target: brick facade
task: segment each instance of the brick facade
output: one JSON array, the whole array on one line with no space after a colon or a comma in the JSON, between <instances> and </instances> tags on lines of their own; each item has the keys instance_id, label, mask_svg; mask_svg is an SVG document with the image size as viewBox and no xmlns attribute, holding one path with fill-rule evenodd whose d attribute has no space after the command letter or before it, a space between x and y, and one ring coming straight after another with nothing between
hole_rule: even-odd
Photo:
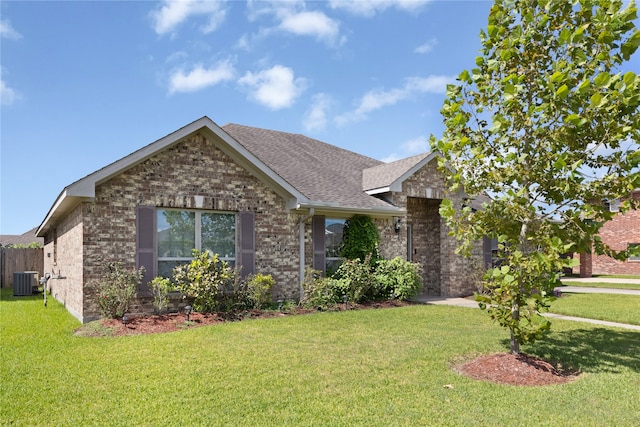
<instances>
[{"instance_id":1,"label":"brick facade","mask_svg":"<svg viewBox=\"0 0 640 427\"><path fill-rule=\"evenodd\" d=\"M619 251L626 250L629 244L640 244L640 210L632 210L622 214L618 214L610 221L604 224L600 231L599 235L604 243L610 246L614 250ZM640 275L640 261L636 260L618 261L610 257L603 255L579 254L580 266L574 267L574 273L578 274L582 277L590 277L594 274L623 274ZM640 192L636 192L635 197L640 199Z\"/></svg>"},{"instance_id":2,"label":"brick facade","mask_svg":"<svg viewBox=\"0 0 640 427\"><path fill-rule=\"evenodd\" d=\"M72 314L83 321L89 321L99 317L95 284L102 276L103 261L120 261L129 269L136 268L137 242L137 214L139 206L161 208L191 209L235 213L250 211L254 213L255 253L255 272L273 275L276 283L271 296L298 299L300 283L300 221L304 216L304 265L312 265L312 227L308 211L291 211L282 197L221 150L213 137L197 132L108 178L95 184L95 197L84 199L70 214L59 220L45 234L45 270L54 273L49 285L54 297L63 302ZM384 258L399 256L406 259L408 254L407 239L409 229L412 236L411 259L422 264L428 294L457 296L471 294L475 288L469 281L469 261L455 254L455 244L439 216L438 209L444 194L443 182L433 160L405 181L401 192L388 195L396 206L407 209L406 216L401 217L400 232L395 231L395 218L373 218L381 238L380 251ZM151 297L141 288L130 310L131 314L152 313ZM236 254L240 244L236 238ZM181 301L173 301L175 307Z\"/></svg>"}]
</instances>

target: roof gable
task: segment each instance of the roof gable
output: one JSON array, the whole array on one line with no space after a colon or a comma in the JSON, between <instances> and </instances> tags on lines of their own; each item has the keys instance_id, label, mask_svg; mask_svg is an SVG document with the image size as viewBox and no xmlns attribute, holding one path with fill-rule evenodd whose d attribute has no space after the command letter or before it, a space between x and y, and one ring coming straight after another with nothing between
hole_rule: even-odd
<instances>
[{"instance_id":1,"label":"roof gable","mask_svg":"<svg viewBox=\"0 0 640 427\"><path fill-rule=\"evenodd\" d=\"M425 165L436 157L436 153L430 152L421 154L389 163L385 163L363 170L362 188L367 194L372 195L384 193L392 191L397 192L402 192L402 183Z\"/></svg>"}]
</instances>

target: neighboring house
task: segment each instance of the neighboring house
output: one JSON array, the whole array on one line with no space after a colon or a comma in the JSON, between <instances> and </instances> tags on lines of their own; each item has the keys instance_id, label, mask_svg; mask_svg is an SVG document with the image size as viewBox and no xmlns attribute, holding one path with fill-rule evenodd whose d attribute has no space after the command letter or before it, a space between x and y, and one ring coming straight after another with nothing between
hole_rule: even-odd
<instances>
[{"instance_id":1,"label":"neighboring house","mask_svg":"<svg viewBox=\"0 0 640 427\"><path fill-rule=\"evenodd\" d=\"M16 246L21 247L27 245L31 245L38 244L42 245L44 243L44 239L36 236L37 227L36 227L20 235L0 235L0 246L7 247L12 247Z\"/></svg>"},{"instance_id":2,"label":"neighboring house","mask_svg":"<svg viewBox=\"0 0 640 427\"><path fill-rule=\"evenodd\" d=\"M631 210L621 214L614 215L613 219L604 224L600 231L599 235L603 242L608 245L614 250L619 251L626 250L634 246L640 246L640 210ZM579 258L580 262L580 266L574 268L574 273L578 274L582 277L590 277L594 274L623 274L640 275L640 256L631 257L626 261L618 261L605 255L580 254ZM618 212L620 200L603 200L612 212ZM636 199L640 199L640 190L634 190L630 196Z\"/></svg>"},{"instance_id":3,"label":"neighboring house","mask_svg":"<svg viewBox=\"0 0 640 427\"><path fill-rule=\"evenodd\" d=\"M71 313L84 322L99 317L94 282L101 277L101 260L121 261L131 268L145 266L146 272L138 291L134 312L152 312L152 306L147 284L155 275L170 275L174 266L189 260L192 248L209 249L234 265L243 267L241 272L271 274L276 281L273 297L299 299L302 292L300 285L306 265L323 271L335 265L338 225L355 214L370 215L380 234L380 254L386 258L399 256L422 265L426 292L436 295L455 296L469 295L476 289L470 274L476 264L455 254L455 245L437 211L444 196L444 182L436 167L437 160L431 152L387 164L301 135L231 124L221 127L205 116L133 153L79 180L63 189L37 231L45 240L45 271L54 273L48 285L54 297L65 304ZM477 251L478 263L482 263L483 249L480 241Z\"/></svg>"}]
</instances>

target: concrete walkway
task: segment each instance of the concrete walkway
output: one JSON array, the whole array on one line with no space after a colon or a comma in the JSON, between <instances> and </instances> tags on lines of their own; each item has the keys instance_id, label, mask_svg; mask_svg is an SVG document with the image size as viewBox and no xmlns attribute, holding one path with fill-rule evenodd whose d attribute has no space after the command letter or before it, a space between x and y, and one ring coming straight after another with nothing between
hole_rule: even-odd
<instances>
[{"instance_id":1,"label":"concrete walkway","mask_svg":"<svg viewBox=\"0 0 640 427\"><path fill-rule=\"evenodd\" d=\"M447 305L471 308L479 308L478 304L475 300L468 298L452 298L444 297L428 296L419 298L418 302L430 305ZM633 325L607 321L569 316L552 313L543 313L543 316L551 318L608 326L640 331L640 325ZM563 286L556 288L562 292L571 293L603 293L633 295L640 296L640 290L619 289L611 288L596 288L572 286ZM572 281L592 282L621 283L635 283L640 284L640 279L606 279L590 278L588 279L563 279L563 283L569 283Z\"/></svg>"}]
</instances>

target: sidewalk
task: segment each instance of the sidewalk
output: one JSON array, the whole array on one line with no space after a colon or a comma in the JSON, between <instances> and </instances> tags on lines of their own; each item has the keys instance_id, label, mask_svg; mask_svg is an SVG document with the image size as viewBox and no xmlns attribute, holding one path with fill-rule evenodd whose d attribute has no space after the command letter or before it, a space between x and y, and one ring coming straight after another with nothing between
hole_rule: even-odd
<instances>
[{"instance_id":1,"label":"sidewalk","mask_svg":"<svg viewBox=\"0 0 640 427\"><path fill-rule=\"evenodd\" d=\"M478 303L473 299L450 297L427 296L419 298L417 302L429 305L447 305L471 308L479 308ZM633 325L607 321L576 317L552 313L543 313L543 316L551 318L608 326L640 331L640 325ZM636 295L640 296L640 290L617 289L611 288L595 288L570 286L557 287L561 292L572 293L608 293L617 294ZM614 283L613 280L628 280L631 282L616 282L619 283L640 283L640 280L634 279L606 279L607 282ZM590 279L576 279L573 281L583 281L602 282L603 279L592 278ZM562 280L569 282L574 279L566 280Z\"/></svg>"}]
</instances>

